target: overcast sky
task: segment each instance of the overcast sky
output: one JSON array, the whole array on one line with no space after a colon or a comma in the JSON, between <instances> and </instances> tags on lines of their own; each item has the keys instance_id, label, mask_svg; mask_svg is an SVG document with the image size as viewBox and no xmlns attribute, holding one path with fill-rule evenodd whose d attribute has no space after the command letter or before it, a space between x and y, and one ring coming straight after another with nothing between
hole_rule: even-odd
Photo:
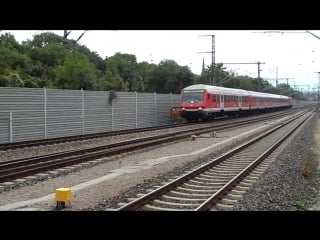
<instances>
[{"instance_id":1,"label":"overcast sky","mask_svg":"<svg viewBox=\"0 0 320 240\"><path fill-rule=\"evenodd\" d=\"M132 54L136 56L138 62L146 61L150 63L158 64L161 60L168 59L176 61L180 66L188 65L194 74L201 74L203 57L206 65L211 65L212 37L200 35L215 35L215 63L253 63L257 62L266 63L260 65L260 76L265 79L269 79L270 83L275 84L275 80L278 72L279 83L287 82L282 78L294 78L289 80L289 85L309 85L309 89L317 87L319 79L319 74L314 72L320 72L320 40L303 30L291 31L285 31L281 33L257 30L235 30L210 30L206 31L200 30L171 30L167 31L161 30L119 30L115 31L107 30L89 30L84 35L79 42L88 47L91 51L95 51L103 58L112 56L117 52ZM232 70L240 75L248 75L252 77L257 77L258 68L257 64L226 64L227 70ZM46 31L9 31L0 31L0 33L11 32L19 42L28 39L32 39L32 35ZM83 31L75 30L67 37L71 39L77 39ZM58 30L53 32L62 36L64 30ZM319 36L320 36L320 31L310 31ZM307 89L307 86L296 86L296 88L302 88Z\"/></svg>"}]
</instances>

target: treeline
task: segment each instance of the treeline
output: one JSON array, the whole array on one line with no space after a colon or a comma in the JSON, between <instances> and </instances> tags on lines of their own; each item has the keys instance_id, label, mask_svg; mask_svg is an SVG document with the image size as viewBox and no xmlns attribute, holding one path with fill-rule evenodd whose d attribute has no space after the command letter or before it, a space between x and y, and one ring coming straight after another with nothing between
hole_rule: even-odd
<instances>
[{"instance_id":1,"label":"treeline","mask_svg":"<svg viewBox=\"0 0 320 240\"><path fill-rule=\"evenodd\" d=\"M0 34L0 86L5 87L18 87L70 89L99 90L133 91L144 92L171 93L180 93L181 89L189 85L199 83L210 84L212 76L212 72L210 67L204 68L201 75L193 74L188 66L180 66L173 60L164 60L157 64L150 64L147 62L137 62L136 56L132 54L124 54L118 53L105 59L101 58L97 52L91 51L85 46L80 44L74 40L48 32L45 32L34 36L32 40L23 41L22 43L17 42L14 36L9 33ZM217 64L213 70L214 78L216 85L235 88L240 88L255 91L261 91L286 95L294 95L299 98L303 98L302 94L293 90L287 84L282 84L275 88L266 81L262 79L255 79L248 76L237 76L232 72L226 70L222 64Z\"/></svg>"}]
</instances>

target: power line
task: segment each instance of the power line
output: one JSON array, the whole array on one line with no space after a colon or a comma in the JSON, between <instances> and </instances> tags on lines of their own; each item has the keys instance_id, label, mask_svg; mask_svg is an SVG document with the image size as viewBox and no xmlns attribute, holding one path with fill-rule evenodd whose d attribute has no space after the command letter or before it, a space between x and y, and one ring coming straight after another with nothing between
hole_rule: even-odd
<instances>
[{"instance_id":1,"label":"power line","mask_svg":"<svg viewBox=\"0 0 320 240\"><path fill-rule=\"evenodd\" d=\"M220 63L223 64L257 64L258 66L258 77L259 91L261 88L260 83L259 79L260 81L260 72L263 70L260 70L260 64L266 64L261 62L257 61L259 62L251 62L245 63L247 62L237 63L238 62L234 63Z\"/></svg>"}]
</instances>

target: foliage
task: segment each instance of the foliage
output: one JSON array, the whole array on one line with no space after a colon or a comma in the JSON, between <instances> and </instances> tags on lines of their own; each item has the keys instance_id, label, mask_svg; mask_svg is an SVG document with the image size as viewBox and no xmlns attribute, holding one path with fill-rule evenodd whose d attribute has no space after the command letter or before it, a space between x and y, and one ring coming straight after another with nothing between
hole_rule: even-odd
<instances>
[{"instance_id":1,"label":"foliage","mask_svg":"<svg viewBox=\"0 0 320 240\"><path fill-rule=\"evenodd\" d=\"M302 163L300 167L300 170L303 176L305 177L309 177L316 171L316 167L309 161Z\"/></svg>"},{"instance_id":2,"label":"foliage","mask_svg":"<svg viewBox=\"0 0 320 240\"><path fill-rule=\"evenodd\" d=\"M303 211L308 211L309 210L305 205L303 201L299 200L296 201L296 206L298 210Z\"/></svg>"},{"instance_id":3,"label":"foliage","mask_svg":"<svg viewBox=\"0 0 320 240\"><path fill-rule=\"evenodd\" d=\"M92 89L92 84L96 81L95 68L94 64L89 61L88 57L84 55L77 52L72 52L67 55L63 65L56 67L56 75L57 85L62 88L71 89Z\"/></svg>"}]
</instances>

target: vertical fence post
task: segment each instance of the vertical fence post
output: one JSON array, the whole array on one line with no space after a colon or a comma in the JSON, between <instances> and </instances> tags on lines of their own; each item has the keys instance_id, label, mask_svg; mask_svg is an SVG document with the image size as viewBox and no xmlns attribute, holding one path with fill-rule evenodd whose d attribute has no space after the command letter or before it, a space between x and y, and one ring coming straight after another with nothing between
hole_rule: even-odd
<instances>
[{"instance_id":1,"label":"vertical fence post","mask_svg":"<svg viewBox=\"0 0 320 240\"><path fill-rule=\"evenodd\" d=\"M82 105L82 133L84 136L85 132L85 122L84 107L84 92L82 88L81 87L81 91Z\"/></svg>"},{"instance_id":2,"label":"vertical fence post","mask_svg":"<svg viewBox=\"0 0 320 240\"><path fill-rule=\"evenodd\" d=\"M13 139L13 130L12 125L13 115L12 111L10 111L9 116L9 142L12 143Z\"/></svg>"},{"instance_id":3,"label":"vertical fence post","mask_svg":"<svg viewBox=\"0 0 320 240\"><path fill-rule=\"evenodd\" d=\"M114 129L114 112L113 101L111 101L111 128L112 132ZM110 92L109 93L110 95Z\"/></svg>"},{"instance_id":4,"label":"vertical fence post","mask_svg":"<svg viewBox=\"0 0 320 240\"><path fill-rule=\"evenodd\" d=\"M156 126L156 124L157 116L156 118L157 112L157 99L156 92L154 92L154 102L155 100L154 107L154 126Z\"/></svg>"},{"instance_id":5,"label":"vertical fence post","mask_svg":"<svg viewBox=\"0 0 320 240\"><path fill-rule=\"evenodd\" d=\"M136 122L136 128L138 128L138 94L136 90L135 92L136 106L135 105L136 110L135 108L136 117L135 115L136 120L135 118Z\"/></svg>"},{"instance_id":6,"label":"vertical fence post","mask_svg":"<svg viewBox=\"0 0 320 240\"><path fill-rule=\"evenodd\" d=\"M47 139L47 92L45 87L43 87L44 91L44 139Z\"/></svg>"},{"instance_id":7,"label":"vertical fence post","mask_svg":"<svg viewBox=\"0 0 320 240\"><path fill-rule=\"evenodd\" d=\"M170 109L173 107L172 102L172 93L170 93Z\"/></svg>"}]
</instances>

